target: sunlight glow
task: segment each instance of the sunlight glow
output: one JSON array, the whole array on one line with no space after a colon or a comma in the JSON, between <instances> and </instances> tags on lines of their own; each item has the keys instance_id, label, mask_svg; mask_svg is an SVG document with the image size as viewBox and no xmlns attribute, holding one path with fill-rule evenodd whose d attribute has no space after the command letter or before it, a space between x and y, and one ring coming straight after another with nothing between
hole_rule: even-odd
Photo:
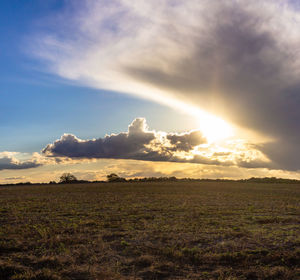
<instances>
[{"instance_id":1,"label":"sunlight glow","mask_svg":"<svg viewBox=\"0 0 300 280\"><path fill-rule=\"evenodd\" d=\"M204 135L207 139L209 143L217 142L228 138L234 136L234 127L222 119L197 108L192 106L186 105L185 111L192 115L196 117L199 124L199 128Z\"/></svg>"},{"instance_id":2,"label":"sunlight glow","mask_svg":"<svg viewBox=\"0 0 300 280\"><path fill-rule=\"evenodd\" d=\"M234 134L233 127L225 121L219 118L203 112L202 111L199 117L199 123L200 129L206 137L209 143L210 142L216 142L233 136Z\"/></svg>"},{"instance_id":3,"label":"sunlight glow","mask_svg":"<svg viewBox=\"0 0 300 280\"><path fill-rule=\"evenodd\" d=\"M224 120L209 113L201 109L200 108L184 102L176 98L171 94L167 91L156 88L149 85L144 85L140 83L136 82L129 82L127 79L126 81L120 82L117 86L120 88L120 92L126 92L129 94L137 96L149 100L154 101L172 108L173 109L194 117L196 119L198 127L207 139L209 143L217 142L233 136L235 135L234 127Z\"/></svg>"}]
</instances>

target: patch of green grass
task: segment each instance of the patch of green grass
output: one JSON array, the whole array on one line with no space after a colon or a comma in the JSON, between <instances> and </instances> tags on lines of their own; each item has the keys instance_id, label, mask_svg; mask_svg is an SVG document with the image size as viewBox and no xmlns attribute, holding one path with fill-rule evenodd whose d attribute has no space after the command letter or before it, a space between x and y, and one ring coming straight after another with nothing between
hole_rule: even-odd
<instances>
[{"instance_id":1,"label":"patch of green grass","mask_svg":"<svg viewBox=\"0 0 300 280\"><path fill-rule=\"evenodd\" d=\"M0 187L0 279L38 279L42 280L51 279L195 279L300 279L300 186L296 184L283 184L227 182L149 182L145 183L78 184L5 187Z\"/></svg>"}]
</instances>

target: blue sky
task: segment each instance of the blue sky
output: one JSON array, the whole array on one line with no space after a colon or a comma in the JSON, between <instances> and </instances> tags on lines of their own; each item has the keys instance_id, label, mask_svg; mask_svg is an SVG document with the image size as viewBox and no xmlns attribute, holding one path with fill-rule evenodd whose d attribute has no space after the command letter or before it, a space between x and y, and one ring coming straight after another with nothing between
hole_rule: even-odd
<instances>
[{"instance_id":1,"label":"blue sky","mask_svg":"<svg viewBox=\"0 0 300 280\"><path fill-rule=\"evenodd\" d=\"M0 183L18 178L38 181L42 178L53 179L45 173L50 171L58 174L63 168L89 178L103 178L93 170L88 171L90 161L104 169L124 174L124 168L130 170L129 177L143 172L135 172L134 168L144 170L143 166L148 166L147 175L158 175L164 163L164 174L180 176L239 178L279 174L283 177L299 177L300 163L299 159L300 95L300 14L298 1L264 0L260 1L232 0L202 2L192 0L173 2L168 0L138 1L117 0L73 1L12 0L0 2ZM116 160L122 160L123 169L117 169Z\"/></svg>"},{"instance_id":2,"label":"blue sky","mask_svg":"<svg viewBox=\"0 0 300 280\"><path fill-rule=\"evenodd\" d=\"M56 13L62 9L64 1L0 1L0 34L1 38L0 67L0 128L1 134L0 151L34 152L41 150L48 142L52 142L65 132L73 133L82 138L91 138L103 136L115 132L123 131L134 118L139 116L146 117L155 128L168 131L176 129L183 130L192 128L191 118L185 116L171 109L143 100L129 97L117 93L88 87L84 87L46 72L41 62L29 54L28 45L29 38L44 18ZM177 120L172 122L168 119Z\"/></svg>"}]
</instances>

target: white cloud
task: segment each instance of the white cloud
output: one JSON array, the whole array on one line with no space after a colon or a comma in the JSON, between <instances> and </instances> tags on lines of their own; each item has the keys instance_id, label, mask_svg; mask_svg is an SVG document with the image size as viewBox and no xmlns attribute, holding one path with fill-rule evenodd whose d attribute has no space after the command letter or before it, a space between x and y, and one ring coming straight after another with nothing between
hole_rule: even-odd
<instances>
[{"instance_id":1,"label":"white cloud","mask_svg":"<svg viewBox=\"0 0 300 280\"><path fill-rule=\"evenodd\" d=\"M0 152L0 170L9 169L24 169L33 168L37 167L41 165L40 163L33 159L22 161L21 161L16 157L21 153L13 152Z\"/></svg>"}]
</instances>

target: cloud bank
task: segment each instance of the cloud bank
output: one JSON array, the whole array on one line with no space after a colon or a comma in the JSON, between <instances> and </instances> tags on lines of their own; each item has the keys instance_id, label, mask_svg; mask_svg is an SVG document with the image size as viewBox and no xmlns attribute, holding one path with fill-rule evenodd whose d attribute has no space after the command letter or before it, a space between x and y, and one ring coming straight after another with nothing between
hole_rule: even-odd
<instances>
[{"instance_id":1,"label":"cloud bank","mask_svg":"<svg viewBox=\"0 0 300 280\"><path fill-rule=\"evenodd\" d=\"M53 20L52 31L41 31L34 43L33 52L48 63L51 70L62 77L74 80L93 87L114 90L132 94L174 107L185 109L187 104L192 104L223 117L240 126L254 130L274 140L261 147L277 168L296 170L300 169L299 129L300 119L300 12L291 2L280 0L268 0L256 1L248 0L200 1L196 0L178 1L164 0L142 1L115 0L109 1L99 0L97 1L76 1ZM79 145L80 140L69 135L62 138L60 143ZM116 137L100 143L105 148L106 142L117 141ZM103 148L99 155L111 154ZM86 147L95 143L85 142ZM137 153L137 157L144 154ZM151 138L142 140L146 142Z\"/></svg>"},{"instance_id":2,"label":"cloud bank","mask_svg":"<svg viewBox=\"0 0 300 280\"><path fill-rule=\"evenodd\" d=\"M231 141L224 143L222 147L214 144L209 144L199 130L195 130L183 133L172 133L158 132L149 130L145 118L137 118L128 126L128 131L117 134L106 135L105 137L91 140L82 140L71 134L65 134L53 143L48 145L43 149L42 153L49 157L65 157L74 159L83 158L131 159L135 160L177 162L209 164L212 165L237 166L250 168L265 167L271 166L269 160L257 149L249 144L235 141Z\"/></svg>"},{"instance_id":3,"label":"cloud bank","mask_svg":"<svg viewBox=\"0 0 300 280\"><path fill-rule=\"evenodd\" d=\"M21 161L14 156L19 153L11 152L1 152L0 155L0 170L11 169L23 169L34 168L40 166L41 164L34 159L23 161Z\"/></svg>"}]
</instances>

